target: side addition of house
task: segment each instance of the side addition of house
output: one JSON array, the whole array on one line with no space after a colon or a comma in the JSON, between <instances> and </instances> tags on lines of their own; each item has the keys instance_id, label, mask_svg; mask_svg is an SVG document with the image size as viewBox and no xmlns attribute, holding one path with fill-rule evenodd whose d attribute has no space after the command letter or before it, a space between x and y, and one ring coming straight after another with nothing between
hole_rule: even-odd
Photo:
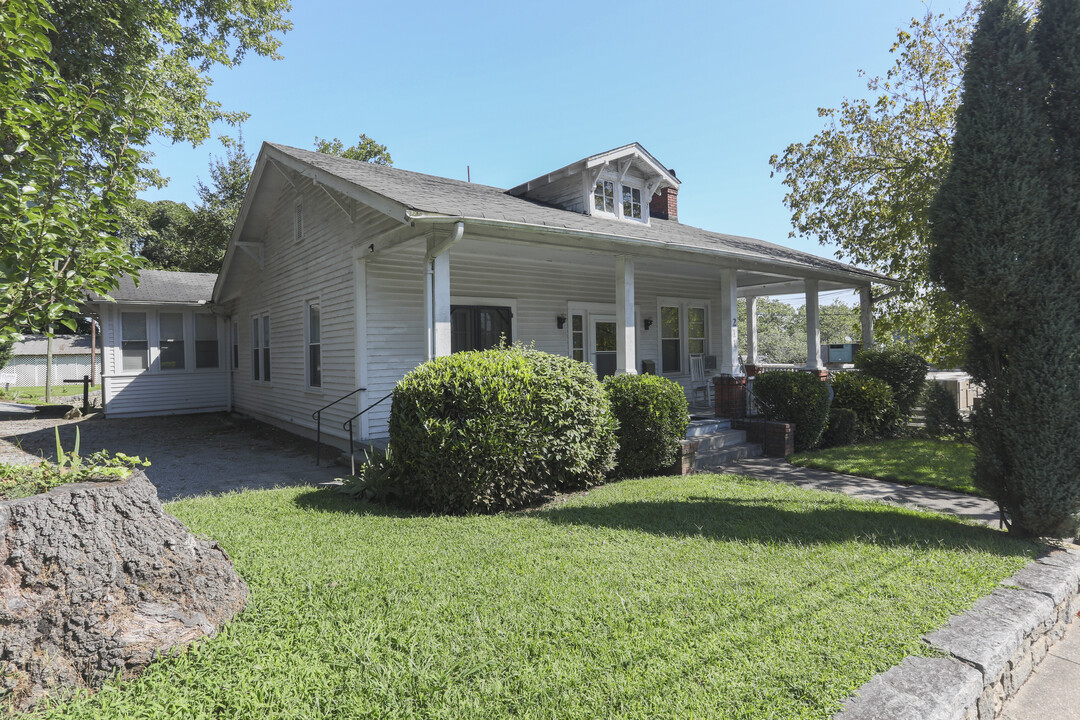
<instances>
[{"instance_id":1,"label":"side addition of house","mask_svg":"<svg viewBox=\"0 0 1080 720\"><path fill-rule=\"evenodd\" d=\"M756 359L755 298L766 295L804 293L808 317L808 368L823 368L818 339L818 293L853 288L862 292L865 337L871 336L871 286L897 284L888 277L763 241L702 230L678 222L678 177L636 143L577 161L507 190L427 175L266 143L261 149L225 260L210 292L183 308L173 304L134 305L131 293L118 291L115 303L98 302L105 338L107 415L231 409L306 435L314 430L313 412L343 397L323 414L323 433L345 438L344 421L388 395L402 375L429 358L517 340L591 364L599 374L651 372L673 378L691 391L700 373L738 379ZM389 402L380 402L355 420L357 439L376 441L386 438ZM748 298L748 357L738 357L737 299ZM217 366L208 367L212 324Z\"/></svg>"}]
</instances>

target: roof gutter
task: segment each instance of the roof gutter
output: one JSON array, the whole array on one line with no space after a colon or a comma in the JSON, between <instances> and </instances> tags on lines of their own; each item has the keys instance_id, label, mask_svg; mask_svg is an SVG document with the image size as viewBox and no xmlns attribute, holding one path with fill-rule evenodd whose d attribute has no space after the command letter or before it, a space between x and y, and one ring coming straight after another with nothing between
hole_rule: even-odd
<instances>
[{"instance_id":1,"label":"roof gutter","mask_svg":"<svg viewBox=\"0 0 1080 720\"><path fill-rule=\"evenodd\" d=\"M662 243L615 234L570 229L529 223L478 217L453 216L409 210L407 216L411 222L422 222L434 224L461 223L466 222L486 225L491 227L515 230L526 229L570 237L587 237L641 247L676 249L683 252L712 257L720 257L737 261L754 261L804 271L811 268L791 261L765 258L758 259L735 253L719 250L712 250L691 246L668 243ZM900 287L901 283L895 279L872 272L855 269L843 271L825 269L817 272L829 275L848 273L865 277L868 283L873 282L894 287Z\"/></svg>"}]
</instances>

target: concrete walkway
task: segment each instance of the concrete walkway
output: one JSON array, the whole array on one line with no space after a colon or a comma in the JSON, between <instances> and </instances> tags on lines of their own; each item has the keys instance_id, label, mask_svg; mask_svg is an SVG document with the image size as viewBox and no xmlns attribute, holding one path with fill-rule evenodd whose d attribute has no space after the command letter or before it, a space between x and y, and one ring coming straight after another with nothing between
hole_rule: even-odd
<instances>
[{"instance_id":1,"label":"concrete walkway","mask_svg":"<svg viewBox=\"0 0 1080 720\"><path fill-rule=\"evenodd\" d=\"M723 471L815 489L839 492L855 497L958 515L997 528L1001 525L997 505L989 500L946 490L921 486L913 486L794 466L780 458L754 458L723 468ZM1018 693L1004 704L997 720L1074 720L1080 716L1080 622L1074 619L1063 638L1055 644Z\"/></svg>"},{"instance_id":2,"label":"concrete walkway","mask_svg":"<svg viewBox=\"0 0 1080 720\"><path fill-rule=\"evenodd\" d=\"M721 469L725 471L775 481L784 482L807 488L837 492L863 499L884 502L957 515L989 525L996 528L1000 528L1000 517L996 503L983 498L931 487L896 483L795 466L783 459L773 458L754 458L743 460L736 464Z\"/></svg>"}]
</instances>

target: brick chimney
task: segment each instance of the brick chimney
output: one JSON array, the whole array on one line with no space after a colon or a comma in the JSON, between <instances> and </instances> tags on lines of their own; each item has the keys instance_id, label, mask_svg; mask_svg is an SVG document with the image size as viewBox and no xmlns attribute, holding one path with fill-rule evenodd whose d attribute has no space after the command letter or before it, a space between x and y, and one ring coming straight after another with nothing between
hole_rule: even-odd
<instances>
[{"instance_id":1,"label":"brick chimney","mask_svg":"<svg viewBox=\"0 0 1080 720\"><path fill-rule=\"evenodd\" d=\"M653 196L650 201L650 216L658 218L678 222L677 203L678 187L665 187ZM674 169L668 171L675 175Z\"/></svg>"}]
</instances>

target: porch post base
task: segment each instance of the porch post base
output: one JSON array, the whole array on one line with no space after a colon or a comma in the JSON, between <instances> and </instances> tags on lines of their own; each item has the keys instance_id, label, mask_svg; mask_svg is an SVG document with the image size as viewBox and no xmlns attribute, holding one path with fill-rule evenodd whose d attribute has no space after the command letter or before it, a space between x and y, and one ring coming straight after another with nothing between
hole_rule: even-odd
<instances>
[{"instance_id":1,"label":"porch post base","mask_svg":"<svg viewBox=\"0 0 1080 720\"><path fill-rule=\"evenodd\" d=\"M728 418L742 418L746 416L746 376L721 375L713 377L715 402L714 409L716 416Z\"/></svg>"},{"instance_id":2,"label":"porch post base","mask_svg":"<svg viewBox=\"0 0 1080 720\"><path fill-rule=\"evenodd\" d=\"M757 364L751 363L745 364L745 369L746 377L749 378L755 377L759 371Z\"/></svg>"}]
</instances>

